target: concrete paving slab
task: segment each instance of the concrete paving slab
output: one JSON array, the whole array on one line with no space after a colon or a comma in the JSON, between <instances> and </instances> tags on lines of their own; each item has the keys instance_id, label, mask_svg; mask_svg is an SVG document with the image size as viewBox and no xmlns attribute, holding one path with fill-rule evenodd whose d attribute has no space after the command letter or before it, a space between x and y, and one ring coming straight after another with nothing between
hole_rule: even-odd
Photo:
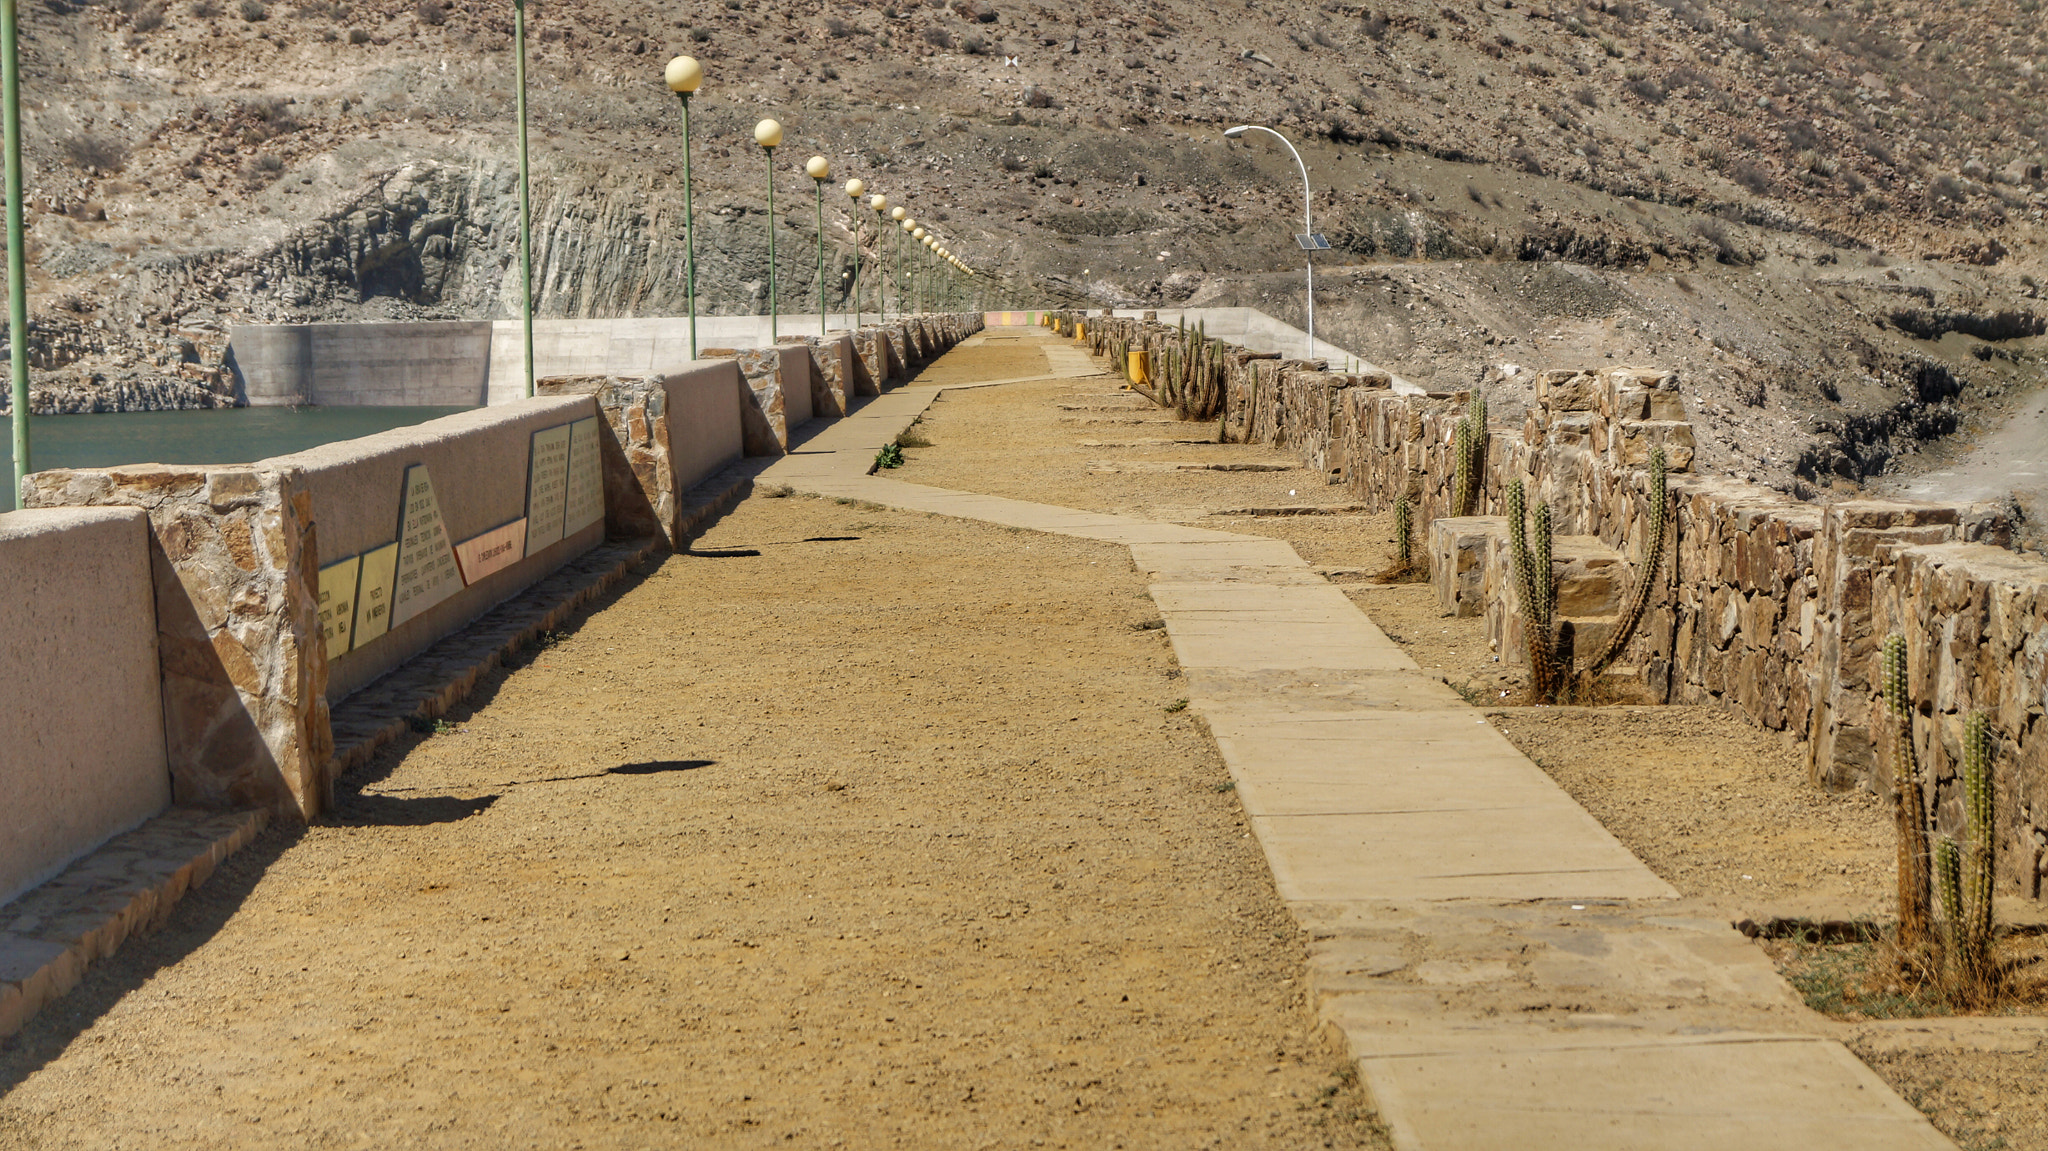
<instances>
[{"instance_id":1,"label":"concrete paving slab","mask_svg":"<svg viewBox=\"0 0 2048 1151\"><path fill-rule=\"evenodd\" d=\"M1666 899L1677 895L1583 812L1560 825L1557 811L1547 807L1484 811L1398 811L1371 813L1252 816L1250 823L1272 865L1283 900L1394 899L1416 901L1558 899Z\"/></svg>"},{"instance_id":2,"label":"concrete paving slab","mask_svg":"<svg viewBox=\"0 0 2048 1151\"><path fill-rule=\"evenodd\" d=\"M1187 620L1168 613L1165 624L1182 668L1397 670L1414 669L1414 663L1405 653L1382 646L1374 637L1357 628L1338 630L1317 621L1289 622L1250 620Z\"/></svg>"},{"instance_id":3,"label":"concrete paving slab","mask_svg":"<svg viewBox=\"0 0 2048 1151\"><path fill-rule=\"evenodd\" d=\"M1891 1151L1932 1151L1954 1147L1839 1044L1819 1040L1760 1037L1701 1041L1361 1060L1362 1073L1398 1148L1512 1148L1530 1151L1632 1151L1651 1147L1672 1151L1725 1151L1730 1148L1806 1151L1827 1145Z\"/></svg>"}]
</instances>

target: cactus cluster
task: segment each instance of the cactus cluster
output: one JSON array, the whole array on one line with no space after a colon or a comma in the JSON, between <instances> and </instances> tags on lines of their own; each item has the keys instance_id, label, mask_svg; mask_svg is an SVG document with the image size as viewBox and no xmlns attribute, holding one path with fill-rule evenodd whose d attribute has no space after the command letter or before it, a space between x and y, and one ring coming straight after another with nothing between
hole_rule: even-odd
<instances>
[{"instance_id":1,"label":"cactus cluster","mask_svg":"<svg viewBox=\"0 0 2048 1151\"><path fill-rule=\"evenodd\" d=\"M1453 515L1461 517L1476 514L1479 492L1483 483L1480 473L1486 453L1487 429L1486 403L1483 397L1474 394L1468 405L1467 414L1455 424Z\"/></svg>"},{"instance_id":2,"label":"cactus cluster","mask_svg":"<svg viewBox=\"0 0 2048 1151\"><path fill-rule=\"evenodd\" d=\"M1942 956L1941 975L1950 999L1964 1006L1982 1006L1995 989L1997 972L1993 957L1995 865L1995 765L1989 713L1974 710L1964 717L1961 743L1964 831L1962 843L1944 834L1928 851L1928 816L1912 730L1915 707L1908 691L1905 637L1894 633L1882 645L1879 669L1881 691L1891 730L1887 739L1897 791L1899 947L1911 958L1937 950ZM1937 948L1931 921L1930 888L1939 905L1945 930Z\"/></svg>"},{"instance_id":3,"label":"cactus cluster","mask_svg":"<svg viewBox=\"0 0 2048 1151\"><path fill-rule=\"evenodd\" d=\"M1177 335L1163 350L1155 367L1155 384L1160 402L1175 409L1184 420L1205 420L1219 417L1223 406L1225 371L1225 346L1207 337L1205 320L1190 330L1183 321Z\"/></svg>"}]
</instances>

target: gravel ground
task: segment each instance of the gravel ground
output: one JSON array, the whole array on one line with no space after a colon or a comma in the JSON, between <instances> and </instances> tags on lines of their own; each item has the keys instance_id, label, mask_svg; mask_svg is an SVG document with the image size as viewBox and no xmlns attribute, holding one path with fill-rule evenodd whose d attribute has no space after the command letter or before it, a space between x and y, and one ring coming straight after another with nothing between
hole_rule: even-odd
<instances>
[{"instance_id":1,"label":"gravel ground","mask_svg":"<svg viewBox=\"0 0 2048 1151\"><path fill-rule=\"evenodd\" d=\"M1304 940L1280 904L1209 737L1193 717L1164 710L1184 692L1140 579L1122 548L825 500L753 498L709 529L701 547L760 550L757 558L670 557L521 668L491 680L446 730L394 749L349 782L334 823L263 839L181 906L168 930L127 948L0 1050L0 1148L141 1147L1382 1147L1363 1098L1303 1002Z\"/></svg>"}]
</instances>

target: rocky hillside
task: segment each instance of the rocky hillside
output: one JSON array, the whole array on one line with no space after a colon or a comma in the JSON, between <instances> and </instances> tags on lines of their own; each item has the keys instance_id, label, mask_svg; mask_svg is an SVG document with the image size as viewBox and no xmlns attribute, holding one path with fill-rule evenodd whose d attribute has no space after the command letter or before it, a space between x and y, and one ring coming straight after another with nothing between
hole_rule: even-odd
<instances>
[{"instance_id":1,"label":"rocky hillside","mask_svg":"<svg viewBox=\"0 0 2048 1151\"><path fill-rule=\"evenodd\" d=\"M764 160L750 126L770 114L790 127L777 158L783 302L814 299L813 193L800 165L815 150L908 208L1002 286L990 304L1242 303L1299 315L1299 176L1271 138L1221 139L1230 122L1266 123L1295 138L1314 173L1316 225L1337 247L1319 259L1319 334L1415 378L1462 387L1487 363L1653 362L1682 369L1710 434L1704 460L1805 492L1858 483L1944 454L2038 389L2043 133L2043 53L2036 0L1936 4L1835 0L1728 6L1684 0L1323 4L1177 0L1094 6L1009 0L821 4L804 0L538 0L530 9L537 292L543 315L671 314L682 309L679 115L659 73L672 53L699 55L710 75L694 103L702 301L714 313L765 307ZM513 315L517 300L509 5L458 0L50 0L23 10L38 406L79 408L232 402L232 379L219 368L226 326L243 321ZM835 183L826 200L833 307L850 281L851 217Z\"/></svg>"}]
</instances>

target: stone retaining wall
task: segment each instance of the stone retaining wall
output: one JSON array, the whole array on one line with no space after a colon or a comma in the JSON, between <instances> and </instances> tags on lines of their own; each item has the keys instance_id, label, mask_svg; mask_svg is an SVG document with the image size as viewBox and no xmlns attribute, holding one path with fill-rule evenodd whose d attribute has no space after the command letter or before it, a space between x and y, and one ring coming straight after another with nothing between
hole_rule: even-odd
<instances>
[{"instance_id":1,"label":"stone retaining wall","mask_svg":"<svg viewBox=\"0 0 2048 1151\"><path fill-rule=\"evenodd\" d=\"M659 534L680 548L688 532L681 493L742 453L781 454L820 394L842 413L861 389L859 335L749 350L661 375L585 375L547 382L542 395L246 465L170 467L155 464L39 472L23 483L24 508L139 508L136 530L150 558L153 646L130 644L116 658L154 683L161 710L161 758L175 802L202 807L257 807L302 820L316 817L329 805L332 735L328 707L603 541ZM980 328L978 314L919 317L865 332L884 373L936 354ZM26 680L0 681L0 715L28 707ZM568 458L550 489L537 478L550 439ZM26 521L0 517L0 532Z\"/></svg>"},{"instance_id":2,"label":"stone retaining wall","mask_svg":"<svg viewBox=\"0 0 2048 1151\"><path fill-rule=\"evenodd\" d=\"M1518 427L1491 421L1478 480L1477 515L1500 516L1507 482L1523 479L1531 500L1550 503L1558 536L1588 536L1621 555L1631 581L1640 566L1648 510L1646 463L1653 447L1666 448L1672 514L1649 606L1621 660L1657 701L1716 705L1802 743L1816 785L1891 790L1889 767L1879 754L1877 651L1886 634L1904 633L1923 722L1915 727L1929 771L1930 804L1947 828L1958 820L1954 762L1963 713L1989 707L1998 739L2001 877L2038 898L2048 837L2048 561L2007 551L2012 526L2003 507L1857 499L1816 505L1734 478L1690 474L1694 438L1674 375L1652 369L1614 368L1595 371L1492 371L1480 384L1489 395L1521 393L1530 413ZM1455 429L1472 393L1398 394L1383 373L1332 374L1319 364L1232 349L1218 426L1221 439L1285 445L1374 510L1408 497L1422 545L1424 525L1436 524L1440 600L1460 614L1489 614L1496 641L1517 634L1508 580L1488 576L1501 559L1500 528L1450 518L1455 480ZM1053 312L1048 325L1070 334L1080 324L1098 354L1115 342L1161 349L1179 330L1141 319Z\"/></svg>"}]
</instances>

